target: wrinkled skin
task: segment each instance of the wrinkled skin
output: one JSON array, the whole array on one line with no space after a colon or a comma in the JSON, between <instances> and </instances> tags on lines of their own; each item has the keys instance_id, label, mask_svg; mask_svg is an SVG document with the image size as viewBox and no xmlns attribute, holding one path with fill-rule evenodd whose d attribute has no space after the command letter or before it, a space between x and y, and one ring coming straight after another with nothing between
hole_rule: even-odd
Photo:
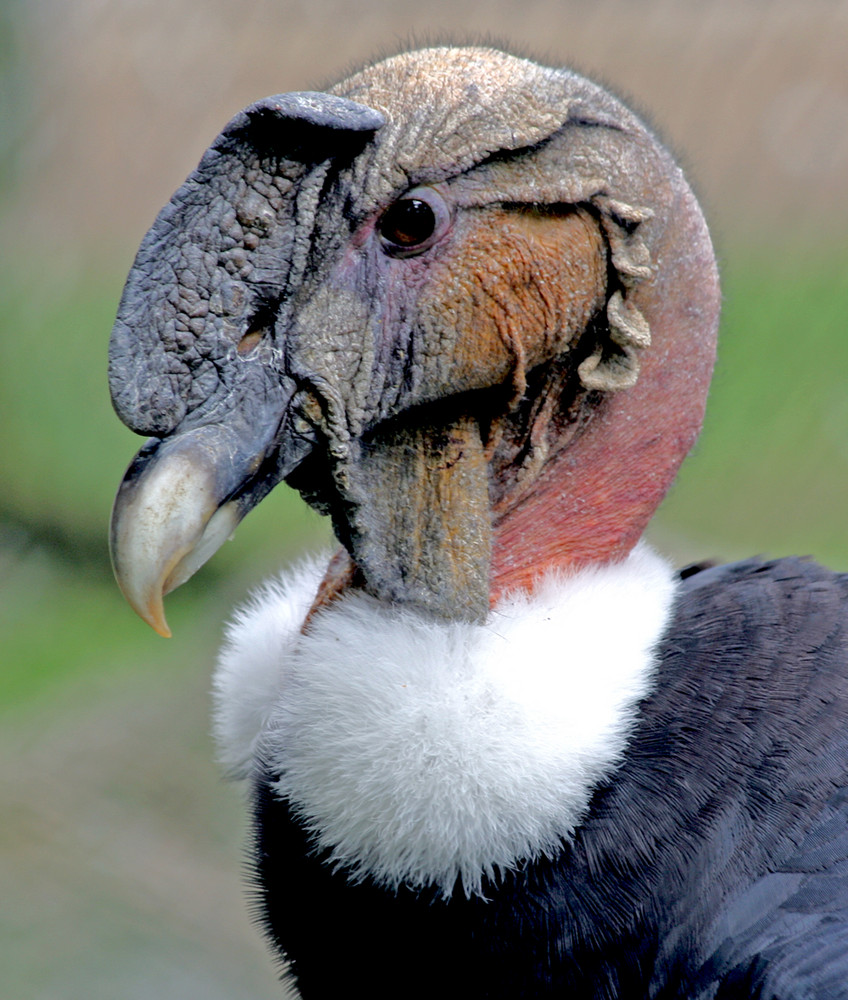
<instances>
[{"instance_id":1,"label":"wrinkled skin","mask_svg":"<svg viewBox=\"0 0 848 1000\"><path fill-rule=\"evenodd\" d=\"M600 88L577 76L485 49L431 49L371 66L326 94L290 94L262 101L233 118L147 234L126 284L110 347L110 382L116 412L130 428L153 437L127 473L113 515L112 546L117 576L130 601L153 626L166 632L160 595L186 579L272 486L286 478L330 517L347 554L339 577L387 601L411 604L438 616L482 620L497 589L519 581L538 552L503 551L539 498L557 495L558 540L539 542L560 563L629 551L698 431L712 361L718 297L709 241L699 211L676 166L636 118ZM393 243L386 232L392 206L417 194L434 208L435 232L410 250ZM573 477L581 447L590 483L593 464L628 492L609 491L590 515L578 479L554 487L552 469ZM668 362L674 351L688 354L684 375L674 375ZM614 474L619 461L632 475Z\"/></svg>"}]
</instances>

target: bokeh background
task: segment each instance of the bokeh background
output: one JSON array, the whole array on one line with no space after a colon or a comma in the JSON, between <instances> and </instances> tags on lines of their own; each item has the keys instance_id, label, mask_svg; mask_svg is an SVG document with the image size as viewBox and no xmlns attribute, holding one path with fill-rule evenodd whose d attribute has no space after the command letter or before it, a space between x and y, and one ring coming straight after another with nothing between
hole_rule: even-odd
<instances>
[{"instance_id":1,"label":"bokeh background","mask_svg":"<svg viewBox=\"0 0 848 1000\"><path fill-rule=\"evenodd\" d=\"M606 82L647 114L689 170L711 222L722 266L725 300L719 363L704 434L652 528L653 541L676 560L799 552L848 570L848 42L848 3L828 0L505 0L501 2L380 0L0 0L0 757L0 992L4 997L49 1000L273 998L282 994L260 936L250 923L241 873L246 821L240 790L219 780L208 730L208 678L223 619L252 586L303 549L327 545L326 526L283 489L265 501L208 567L168 601L175 638L165 643L134 618L111 581L105 540L110 503L124 467L140 443L111 413L105 378L106 343L124 277L146 227L225 122L242 106L271 92L320 88L362 62L412 43L448 39L489 39L555 64L569 64Z\"/></svg>"}]
</instances>

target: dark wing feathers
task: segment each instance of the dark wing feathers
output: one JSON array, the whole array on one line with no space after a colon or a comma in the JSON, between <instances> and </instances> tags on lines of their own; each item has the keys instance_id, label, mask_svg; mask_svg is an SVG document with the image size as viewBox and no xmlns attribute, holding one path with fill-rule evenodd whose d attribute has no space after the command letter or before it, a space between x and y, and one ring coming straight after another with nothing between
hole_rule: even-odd
<instances>
[{"instance_id":1,"label":"dark wing feathers","mask_svg":"<svg viewBox=\"0 0 848 1000\"><path fill-rule=\"evenodd\" d=\"M848 792L841 788L830 798L794 854L780 864L780 872L759 879L728 908L727 919L737 930L725 938L701 973L707 983L722 982L718 997L753 996L834 998L848 996Z\"/></svg>"},{"instance_id":2,"label":"dark wing feathers","mask_svg":"<svg viewBox=\"0 0 848 1000\"><path fill-rule=\"evenodd\" d=\"M753 561L709 569L688 579L678 607L679 620L664 646L677 634L677 652L664 656L664 669L672 666L675 676L666 675L653 702L690 706L679 698L678 670L697 681L690 694L710 711L698 740L693 743L690 764L705 771L699 778L690 768L689 779L698 797L713 804L711 812L677 815L670 821L688 833L700 826L701 845L687 874L688 886L671 883L674 919L702 924L700 949L704 962L691 997L848 997L848 792L848 580L805 560L787 559L772 563Z\"/></svg>"}]
</instances>

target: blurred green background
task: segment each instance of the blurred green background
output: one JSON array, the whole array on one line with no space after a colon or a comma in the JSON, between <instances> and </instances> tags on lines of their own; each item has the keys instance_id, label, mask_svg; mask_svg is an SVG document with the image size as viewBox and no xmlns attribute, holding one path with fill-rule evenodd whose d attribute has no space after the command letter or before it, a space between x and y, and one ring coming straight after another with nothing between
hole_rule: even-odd
<instances>
[{"instance_id":1,"label":"blurred green background","mask_svg":"<svg viewBox=\"0 0 848 1000\"><path fill-rule=\"evenodd\" d=\"M848 237L848 3L749 0L543 0L417 3L267 0L0 0L0 325L0 632L3 654L0 669L0 962L3 997L46 1000L138 998L273 998L281 993L260 936L250 923L240 874L246 822L240 790L220 781L208 732L209 673L226 615L251 587L304 549L327 545L326 526L283 490L263 503L224 550L167 604L175 638L165 643L132 616L112 582L105 545L109 507L124 468L140 442L111 414L105 378L106 344L124 276L146 227L234 110L262 95L293 89L318 89L360 62L413 41L492 38L553 63L568 63L606 82L648 114L687 167L711 221L722 265L725 301L719 361L703 437L652 528L653 542L676 560L798 552L848 570Z\"/></svg>"}]
</instances>

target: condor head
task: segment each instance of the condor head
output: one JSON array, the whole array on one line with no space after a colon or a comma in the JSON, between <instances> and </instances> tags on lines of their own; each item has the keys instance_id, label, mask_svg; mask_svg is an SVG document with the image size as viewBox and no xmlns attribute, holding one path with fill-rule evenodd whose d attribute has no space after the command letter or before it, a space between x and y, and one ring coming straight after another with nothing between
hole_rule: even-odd
<instances>
[{"instance_id":1,"label":"condor head","mask_svg":"<svg viewBox=\"0 0 848 1000\"><path fill-rule=\"evenodd\" d=\"M131 429L150 437L128 469L115 502L110 540L117 578L129 602L156 630L168 635L161 598L193 573L276 484L285 479L330 518L345 552L332 568L327 591L357 585L384 601L412 605L440 617L481 620L500 591L531 584L539 569L620 558L634 545L698 431L713 359L719 293L709 236L692 193L669 155L636 117L602 89L569 71L548 69L492 50L436 48L402 55L366 69L325 94L293 93L262 100L234 117L157 219L141 245L123 295L110 347L110 383L116 412Z\"/></svg>"}]
</instances>

